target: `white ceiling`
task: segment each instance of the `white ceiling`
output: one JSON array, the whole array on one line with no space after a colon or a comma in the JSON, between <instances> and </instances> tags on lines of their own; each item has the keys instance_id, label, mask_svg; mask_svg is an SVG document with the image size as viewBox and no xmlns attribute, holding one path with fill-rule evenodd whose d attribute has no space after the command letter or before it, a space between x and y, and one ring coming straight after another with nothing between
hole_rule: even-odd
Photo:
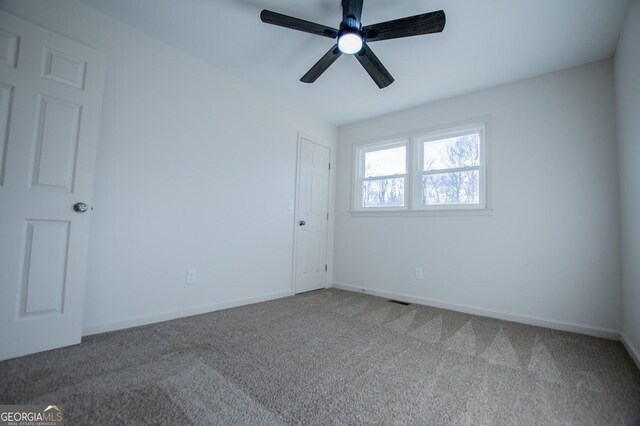
<instances>
[{"instance_id":1,"label":"white ceiling","mask_svg":"<svg viewBox=\"0 0 640 426\"><path fill-rule=\"evenodd\" d=\"M258 17L263 8L338 28L341 17L340 0L81 0L89 5L153 36L192 54L294 106L304 109L331 123L340 125L445 98L610 57L614 52L628 0L365 0L362 20L365 25L440 9L446 12L447 22L444 32L440 34L377 42L369 45L397 81L380 91L353 56L344 55L314 84L301 83L299 79L334 43L329 39L262 23Z\"/></svg>"}]
</instances>

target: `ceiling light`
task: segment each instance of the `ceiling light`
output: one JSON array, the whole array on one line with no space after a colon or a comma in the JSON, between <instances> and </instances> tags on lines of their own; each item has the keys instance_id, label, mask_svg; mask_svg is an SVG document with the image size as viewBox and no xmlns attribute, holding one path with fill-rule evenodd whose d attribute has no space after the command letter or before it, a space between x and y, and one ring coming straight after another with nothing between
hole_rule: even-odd
<instances>
[{"instance_id":1,"label":"ceiling light","mask_svg":"<svg viewBox=\"0 0 640 426\"><path fill-rule=\"evenodd\" d=\"M338 37L338 46L341 52L348 54L354 54L358 52L362 49L363 43L362 37L359 34L351 32L345 32Z\"/></svg>"}]
</instances>

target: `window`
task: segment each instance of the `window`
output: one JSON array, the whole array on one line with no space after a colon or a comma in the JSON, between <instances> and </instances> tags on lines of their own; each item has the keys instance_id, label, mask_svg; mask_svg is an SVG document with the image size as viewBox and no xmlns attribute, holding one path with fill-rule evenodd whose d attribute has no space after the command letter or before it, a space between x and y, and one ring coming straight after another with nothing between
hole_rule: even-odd
<instances>
[{"instance_id":1,"label":"window","mask_svg":"<svg viewBox=\"0 0 640 426\"><path fill-rule=\"evenodd\" d=\"M370 147L362 151L360 169L361 169L359 186L361 195L360 203L363 208L401 208L405 206L405 191L407 175L407 142L401 142Z\"/></svg>"},{"instance_id":2,"label":"window","mask_svg":"<svg viewBox=\"0 0 640 426\"><path fill-rule=\"evenodd\" d=\"M402 139L360 144L356 145L354 153L355 157L353 199L353 211L417 211L440 210L478 210L487 208L486 162L486 120L462 126L451 126L441 129L416 132Z\"/></svg>"}]
</instances>

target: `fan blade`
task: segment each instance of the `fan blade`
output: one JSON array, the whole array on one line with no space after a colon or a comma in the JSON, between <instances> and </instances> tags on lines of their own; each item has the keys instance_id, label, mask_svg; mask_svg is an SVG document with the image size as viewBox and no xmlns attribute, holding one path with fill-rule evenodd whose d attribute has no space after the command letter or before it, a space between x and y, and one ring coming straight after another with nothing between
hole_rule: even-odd
<instances>
[{"instance_id":1,"label":"fan blade","mask_svg":"<svg viewBox=\"0 0 640 426\"><path fill-rule=\"evenodd\" d=\"M432 12L385 22L363 27L363 33L367 42L371 42L390 39L406 37L442 32L445 26L446 20L446 16L443 10Z\"/></svg>"},{"instance_id":2,"label":"fan blade","mask_svg":"<svg viewBox=\"0 0 640 426\"><path fill-rule=\"evenodd\" d=\"M322 36L330 38L336 38L338 35L338 30L319 24L292 17L267 10L263 10L260 15L262 22L296 30Z\"/></svg>"},{"instance_id":3,"label":"fan blade","mask_svg":"<svg viewBox=\"0 0 640 426\"><path fill-rule=\"evenodd\" d=\"M316 81L318 77L324 73L329 67L332 64L343 54L339 49L337 43L299 80L306 83L312 83Z\"/></svg>"},{"instance_id":4,"label":"fan blade","mask_svg":"<svg viewBox=\"0 0 640 426\"><path fill-rule=\"evenodd\" d=\"M365 42L361 51L355 54L356 58L368 73L381 90L394 82L394 79L381 62L368 46Z\"/></svg>"},{"instance_id":5,"label":"fan blade","mask_svg":"<svg viewBox=\"0 0 640 426\"><path fill-rule=\"evenodd\" d=\"M359 29L361 18L363 6L363 0L342 0L343 14L343 23L345 23L351 27L356 27ZM356 20L355 25L349 25L348 20L350 17Z\"/></svg>"}]
</instances>

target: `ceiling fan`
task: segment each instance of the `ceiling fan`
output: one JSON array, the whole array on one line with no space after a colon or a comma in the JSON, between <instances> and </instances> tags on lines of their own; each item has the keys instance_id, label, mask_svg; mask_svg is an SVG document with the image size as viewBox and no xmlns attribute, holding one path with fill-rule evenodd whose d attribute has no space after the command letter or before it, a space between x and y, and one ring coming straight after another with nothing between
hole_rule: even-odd
<instances>
[{"instance_id":1,"label":"ceiling fan","mask_svg":"<svg viewBox=\"0 0 640 426\"><path fill-rule=\"evenodd\" d=\"M306 83L313 83L334 62L343 54L353 54L378 86L381 89L393 83L394 79L366 43L399 38L442 32L446 22L446 17L443 10L436 11L366 26L362 26L361 19L363 0L342 0L343 18L338 29L307 21L267 10L263 10L260 15L262 22L335 39L337 43L299 80Z\"/></svg>"}]
</instances>

